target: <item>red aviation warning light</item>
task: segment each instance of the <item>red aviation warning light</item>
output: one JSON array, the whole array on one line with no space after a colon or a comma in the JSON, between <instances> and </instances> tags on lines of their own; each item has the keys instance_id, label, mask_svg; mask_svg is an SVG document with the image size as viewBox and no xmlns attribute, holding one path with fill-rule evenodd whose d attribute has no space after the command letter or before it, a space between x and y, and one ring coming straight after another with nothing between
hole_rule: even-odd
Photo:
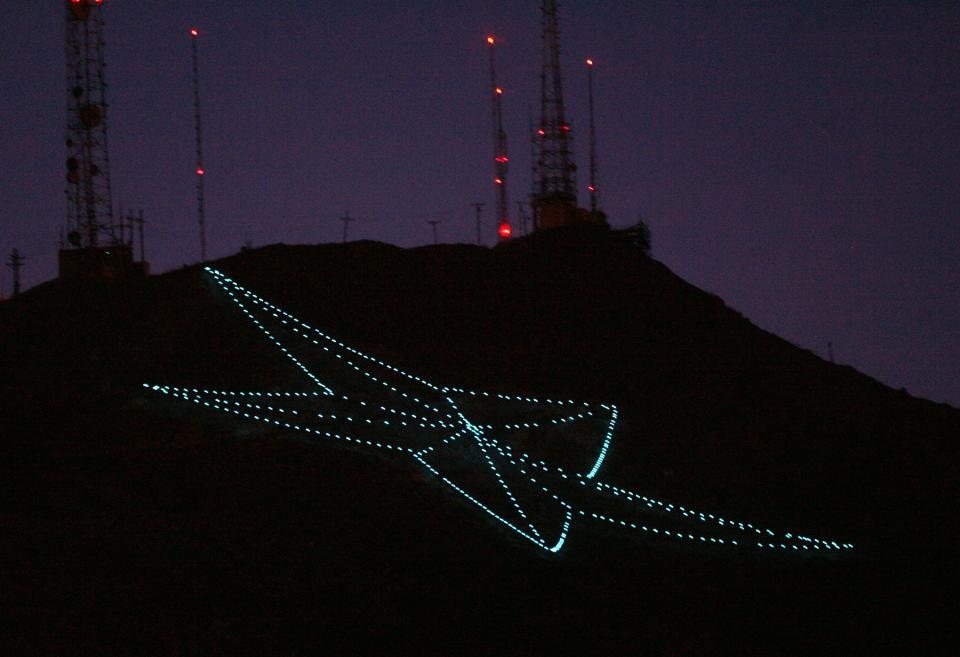
<instances>
[{"instance_id":1,"label":"red aviation warning light","mask_svg":"<svg viewBox=\"0 0 960 657\"><path fill-rule=\"evenodd\" d=\"M494 45L495 41L495 37L491 35L486 37L486 42L491 45Z\"/></svg>"},{"instance_id":2,"label":"red aviation warning light","mask_svg":"<svg viewBox=\"0 0 960 657\"><path fill-rule=\"evenodd\" d=\"M199 35L198 29L196 28L192 28L190 31L191 36L194 37L198 37Z\"/></svg>"},{"instance_id":3,"label":"red aviation warning light","mask_svg":"<svg viewBox=\"0 0 960 657\"><path fill-rule=\"evenodd\" d=\"M592 67L594 63L592 59L588 59L586 60L586 64L588 67Z\"/></svg>"},{"instance_id":4,"label":"red aviation warning light","mask_svg":"<svg viewBox=\"0 0 960 657\"><path fill-rule=\"evenodd\" d=\"M196 174L199 176L201 176L205 175L205 170L202 168L197 168L196 170Z\"/></svg>"},{"instance_id":5,"label":"red aviation warning light","mask_svg":"<svg viewBox=\"0 0 960 657\"><path fill-rule=\"evenodd\" d=\"M503 239L507 239L510 238L512 234L512 230L509 224L505 223L502 223L499 228L498 231L499 236Z\"/></svg>"}]
</instances>

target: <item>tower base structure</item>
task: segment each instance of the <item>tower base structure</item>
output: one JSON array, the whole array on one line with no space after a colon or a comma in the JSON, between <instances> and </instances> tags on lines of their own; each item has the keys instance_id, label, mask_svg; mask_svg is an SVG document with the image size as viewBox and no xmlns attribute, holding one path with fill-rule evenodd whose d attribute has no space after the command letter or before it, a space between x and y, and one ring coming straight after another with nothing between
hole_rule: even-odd
<instances>
[{"instance_id":1,"label":"tower base structure","mask_svg":"<svg viewBox=\"0 0 960 657\"><path fill-rule=\"evenodd\" d=\"M601 211L591 212L590 210L566 203L556 202L539 203L533 202L534 226L535 230L544 230L577 224L586 223L603 226L608 226L606 214Z\"/></svg>"},{"instance_id":2,"label":"tower base structure","mask_svg":"<svg viewBox=\"0 0 960 657\"><path fill-rule=\"evenodd\" d=\"M135 262L130 245L120 244L121 245L102 246L73 249L60 249L58 258L59 268L59 278L73 280L81 279L90 280L116 280L133 277L141 277L149 275L149 262Z\"/></svg>"}]
</instances>

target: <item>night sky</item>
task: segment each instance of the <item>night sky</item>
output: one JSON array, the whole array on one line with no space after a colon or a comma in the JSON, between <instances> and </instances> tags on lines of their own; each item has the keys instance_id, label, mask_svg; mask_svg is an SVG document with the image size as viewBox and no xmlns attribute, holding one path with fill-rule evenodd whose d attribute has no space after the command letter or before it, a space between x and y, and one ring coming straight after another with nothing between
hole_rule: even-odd
<instances>
[{"instance_id":1,"label":"night sky","mask_svg":"<svg viewBox=\"0 0 960 657\"><path fill-rule=\"evenodd\" d=\"M561 8L565 89L574 130L582 204L586 205L586 56L595 59L601 202L617 228L643 217L652 228L654 256L693 284L718 294L755 323L825 357L829 340L837 360L911 393L960 406L960 221L960 4L943 2L821 3L570 2ZM339 241L344 211L364 219L351 224L351 236L410 246L430 242L429 219L439 219L440 241L473 241L473 201L486 201L487 242L494 243L492 142L485 35L495 33L511 155L510 197L524 200L530 187L527 113L538 109L540 56L538 2L258 2L105 0L114 207L143 208L148 222L147 252L155 272L198 260L189 27L200 27L209 246L211 258L234 254L248 238L254 245ZM0 152L0 250L4 259L14 246L28 257L23 279L27 287L55 277L57 232L63 223L65 78L63 2L18 0L5 6L0 106L5 146ZM10 273L4 268L3 292L10 292Z\"/></svg>"}]
</instances>

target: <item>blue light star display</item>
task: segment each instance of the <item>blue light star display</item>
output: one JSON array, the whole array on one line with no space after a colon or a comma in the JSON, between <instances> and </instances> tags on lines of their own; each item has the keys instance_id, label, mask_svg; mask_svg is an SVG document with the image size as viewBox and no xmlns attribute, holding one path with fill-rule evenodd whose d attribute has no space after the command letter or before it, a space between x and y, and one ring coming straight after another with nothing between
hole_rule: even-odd
<instances>
[{"instance_id":1,"label":"blue light star display","mask_svg":"<svg viewBox=\"0 0 960 657\"><path fill-rule=\"evenodd\" d=\"M240 391L144 384L145 388L211 409L293 432L362 449L372 449L408 458L503 526L547 552L560 552L576 522L597 522L651 538L723 549L773 550L794 553L837 553L851 550L853 545L765 528L654 499L597 479L612 446L619 411L614 405L481 392L439 385L350 347L254 294L220 271L207 266L206 270L256 328L309 379L312 388L295 391Z\"/></svg>"}]
</instances>

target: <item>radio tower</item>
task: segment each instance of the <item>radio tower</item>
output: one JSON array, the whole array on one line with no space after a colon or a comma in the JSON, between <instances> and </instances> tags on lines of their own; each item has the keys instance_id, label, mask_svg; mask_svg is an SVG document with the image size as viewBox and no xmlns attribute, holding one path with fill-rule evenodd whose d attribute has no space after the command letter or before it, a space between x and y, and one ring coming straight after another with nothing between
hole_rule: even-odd
<instances>
[{"instance_id":1,"label":"radio tower","mask_svg":"<svg viewBox=\"0 0 960 657\"><path fill-rule=\"evenodd\" d=\"M594 117L594 111L593 60L588 58L586 62L588 77L588 97L589 119L589 184L587 188L590 193L590 205L591 213L596 215L598 208L598 199L596 183L597 157L596 159L596 137Z\"/></svg>"},{"instance_id":2,"label":"radio tower","mask_svg":"<svg viewBox=\"0 0 960 657\"><path fill-rule=\"evenodd\" d=\"M495 40L494 36L488 36L486 40L489 46L490 56L490 67L492 102L493 131L494 137L496 204L498 234L501 240L507 240L512 234L508 213L507 177L508 169L507 138L503 127L502 106L503 89L497 83L495 60Z\"/></svg>"},{"instance_id":3,"label":"radio tower","mask_svg":"<svg viewBox=\"0 0 960 657\"><path fill-rule=\"evenodd\" d=\"M541 0L542 18L541 118L536 134L538 138L538 178L532 204L535 228L544 228L567 223L575 219L577 198L575 175L576 168L572 150L572 128L566 117L563 95L560 61L560 33L557 0Z\"/></svg>"},{"instance_id":4,"label":"radio tower","mask_svg":"<svg viewBox=\"0 0 960 657\"><path fill-rule=\"evenodd\" d=\"M203 160L201 111L199 79L198 50L198 43L199 32L197 28L190 29L192 52L193 83L194 101L196 157L196 165L195 169L198 219L200 238L200 257L202 263L207 261L204 191L204 178L205 172Z\"/></svg>"},{"instance_id":5,"label":"radio tower","mask_svg":"<svg viewBox=\"0 0 960 657\"><path fill-rule=\"evenodd\" d=\"M66 161L67 232L68 248L61 251L61 275L65 272L64 262L78 263L84 256L79 251L118 245L112 210L110 171L107 138L107 112L103 31L102 0L64 0L66 25L67 108Z\"/></svg>"}]
</instances>

